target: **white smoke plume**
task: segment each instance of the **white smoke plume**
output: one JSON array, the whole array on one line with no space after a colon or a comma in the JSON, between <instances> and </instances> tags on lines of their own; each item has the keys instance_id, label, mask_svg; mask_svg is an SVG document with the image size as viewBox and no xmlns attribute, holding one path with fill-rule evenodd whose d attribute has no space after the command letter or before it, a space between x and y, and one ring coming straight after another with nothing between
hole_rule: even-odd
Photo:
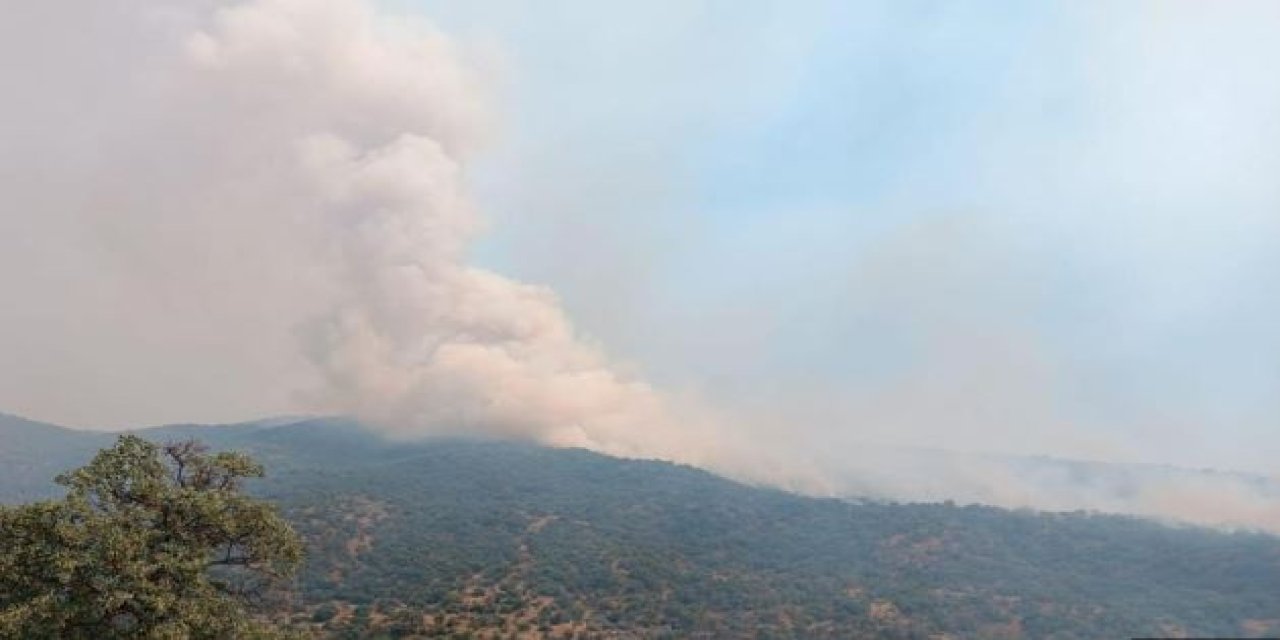
<instances>
[{"instance_id":1,"label":"white smoke plume","mask_svg":"<svg viewBox=\"0 0 1280 640\"><path fill-rule=\"evenodd\" d=\"M214 27L190 37L187 48L200 73L255 101L269 95L288 117L299 100L317 108L303 121L289 120L289 149L297 161L286 169L300 178L299 212L326 233L333 311L312 322L305 333L308 357L318 368L322 385L313 398L325 409L354 415L403 435L460 431L529 438L548 444L585 447L618 454L697 459L698 455L658 391L620 372L600 350L579 338L553 293L467 264L466 248L481 224L465 190L462 165L476 137L477 85L444 37L427 31L385 33L367 7L357 2L318 3L295 0L262 0L219 10Z\"/></svg>"},{"instance_id":2,"label":"white smoke plume","mask_svg":"<svg viewBox=\"0 0 1280 640\"><path fill-rule=\"evenodd\" d=\"M227 0L104 2L44 0L10 6L0 24L0 57L7 93L0 107L0 257L0 285L9 305L0 321L0 407L82 426L136 426L143 422L226 421L299 410L353 414L397 437L458 433L483 434L705 465L747 480L772 482L815 493L937 500L948 498L1013 506L1127 511L1212 524L1246 524L1280 531L1274 491L1234 478L1179 477L1099 485L1057 470L1011 469L1004 463L887 454L834 440L817 426L795 427L801 416L817 425L822 411L789 407L778 421L727 421L680 396L662 392L577 332L552 291L478 268L467 253L484 224L465 187L468 163L492 134L491 91L483 56L421 22L383 19L369 0ZM915 400L922 393L910 385L888 413L916 420L946 419Z\"/></svg>"},{"instance_id":3,"label":"white smoke plume","mask_svg":"<svg viewBox=\"0 0 1280 640\"><path fill-rule=\"evenodd\" d=\"M553 445L588 447L610 453L698 461L707 445L706 421L675 419L669 400L579 336L550 289L518 282L468 264L467 248L483 224L465 188L465 163L488 135L487 80L456 43L422 22L384 19L364 0L248 0L178 8L162 2L94 9L96 46L63 44L86 55L123 48L131 56L107 63L103 73L134 80L83 100L71 131L48 131L75 155L51 160L46 172L13 154L14 169L68 182L65 193L52 193L11 180L17 202L39 216L64 216L67 226L90 234L75 247L103 253L66 275L67 285L90 287L84 267L118 271L123 318L91 318L101 335L135 330L128 359L163 358L164 345L147 345L150 327L166 322L198 336L222 332L236 337L190 353L194 369L225 346L229 378L192 382L238 388L269 385L303 400L303 409L354 415L400 436L463 432L526 438ZM232 368L257 364L264 376L241 383ZM32 87L32 112L58 92ZM49 243L48 225L26 234ZM53 69L78 82L77 69ZM122 357L93 348L104 360ZM154 368L143 375L162 380Z\"/></svg>"}]
</instances>

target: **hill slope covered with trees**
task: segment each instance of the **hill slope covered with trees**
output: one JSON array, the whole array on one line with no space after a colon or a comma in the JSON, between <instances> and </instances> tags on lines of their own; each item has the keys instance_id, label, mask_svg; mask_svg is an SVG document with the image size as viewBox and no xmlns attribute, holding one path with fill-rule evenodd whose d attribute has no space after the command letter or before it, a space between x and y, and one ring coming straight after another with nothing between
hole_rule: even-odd
<instances>
[{"instance_id":1,"label":"hill slope covered with trees","mask_svg":"<svg viewBox=\"0 0 1280 640\"><path fill-rule=\"evenodd\" d=\"M741 485L689 467L503 442L443 441L406 444L385 443L356 425L338 420L313 420L288 425L252 424L224 427L167 427L142 433L157 441L196 436L215 447L245 450L265 464L269 475L254 490L277 502L308 542L309 554L292 598L278 615L333 636L618 637L898 637L1085 638L1180 634L1261 636L1280 632L1280 540L1272 536L1170 527L1127 517L1017 512L985 507L821 500ZM31 455L80 465L100 443L101 434L86 434L28 423L17 440L0 419L0 500L14 502L37 494ZM2 451L19 441L26 465Z\"/></svg>"}]
</instances>

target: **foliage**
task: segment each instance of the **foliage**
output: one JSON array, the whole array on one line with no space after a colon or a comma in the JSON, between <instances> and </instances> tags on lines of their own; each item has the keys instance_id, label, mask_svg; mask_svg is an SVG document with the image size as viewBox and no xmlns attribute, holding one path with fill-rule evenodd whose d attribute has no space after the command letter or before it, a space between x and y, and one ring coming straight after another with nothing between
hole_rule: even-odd
<instances>
[{"instance_id":1,"label":"foliage","mask_svg":"<svg viewBox=\"0 0 1280 640\"><path fill-rule=\"evenodd\" d=\"M297 578L298 604L276 610L296 624L335 638L469 637L478 638L944 638L1263 637L1280 635L1280 539L1264 534L1169 526L1134 518L1081 513L1047 513L968 506L817 499L738 484L689 467L513 443L438 440L392 444L341 420L314 420L286 426L174 427L152 437L198 437L221 446L250 452L273 469L272 477L253 486L259 496L274 501L307 542L308 560ZM7 471L0 459L0 495Z\"/></svg>"},{"instance_id":2,"label":"foliage","mask_svg":"<svg viewBox=\"0 0 1280 640\"><path fill-rule=\"evenodd\" d=\"M283 470L265 489L308 540L311 558L301 575L302 597L313 607L328 606L340 612L319 624L335 637L405 637L548 638L821 638L882 637L1087 638L1153 636L1258 636L1280 632L1280 540L1268 535L1170 526L1134 518L1081 513L1043 513L946 504L902 504L815 499L736 483L684 466L499 442L433 441L380 448L354 445L333 425L313 423L248 439Z\"/></svg>"},{"instance_id":3,"label":"foliage","mask_svg":"<svg viewBox=\"0 0 1280 640\"><path fill-rule=\"evenodd\" d=\"M244 454L229 452L211 454L194 440L160 447L134 435L124 435L110 448L99 452L87 466L56 478L67 493L62 499L0 509L0 636L30 638L224 638L269 635L270 629L252 620L248 607L261 599L275 581L293 572L303 556L300 538L272 506L243 493L242 480L263 476L263 468Z\"/></svg>"}]
</instances>

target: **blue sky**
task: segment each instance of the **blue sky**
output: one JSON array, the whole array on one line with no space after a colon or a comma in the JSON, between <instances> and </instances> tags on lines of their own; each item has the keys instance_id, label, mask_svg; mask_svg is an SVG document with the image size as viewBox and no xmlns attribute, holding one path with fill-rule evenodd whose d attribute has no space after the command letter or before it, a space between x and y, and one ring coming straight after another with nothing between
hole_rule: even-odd
<instances>
[{"instance_id":1,"label":"blue sky","mask_svg":"<svg viewBox=\"0 0 1280 640\"><path fill-rule=\"evenodd\" d=\"M696 389L723 402L843 430L850 438L1261 469L1280 452L1280 222L1280 80L1273 71L1280 9L1269 3L754 2L534 3L398 0L396 7L426 14L446 31L467 39L498 71L502 133L473 169L473 180L494 226L478 252L483 263L556 287L584 330L664 383Z\"/></svg>"}]
</instances>

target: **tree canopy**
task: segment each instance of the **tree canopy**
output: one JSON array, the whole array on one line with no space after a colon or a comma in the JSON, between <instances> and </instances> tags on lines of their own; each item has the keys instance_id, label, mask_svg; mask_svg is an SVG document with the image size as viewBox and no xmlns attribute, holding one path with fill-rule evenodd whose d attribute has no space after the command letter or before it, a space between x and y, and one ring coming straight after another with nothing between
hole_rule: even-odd
<instances>
[{"instance_id":1,"label":"tree canopy","mask_svg":"<svg viewBox=\"0 0 1280 640\"><path fill-rule=\"evenodd\" d=\"M0 637L115 638L231 638L269 636L272 630L249 615L252 608L276 583L294 573L304 553L300 538L273 506L243 493L243 480L263 476L263 468L243 453L213 452L193 440L161 446L132 435L124 435L87 465L56 478L67 494L61 499L0 508Z\"/></svg>"}]
</instances>

